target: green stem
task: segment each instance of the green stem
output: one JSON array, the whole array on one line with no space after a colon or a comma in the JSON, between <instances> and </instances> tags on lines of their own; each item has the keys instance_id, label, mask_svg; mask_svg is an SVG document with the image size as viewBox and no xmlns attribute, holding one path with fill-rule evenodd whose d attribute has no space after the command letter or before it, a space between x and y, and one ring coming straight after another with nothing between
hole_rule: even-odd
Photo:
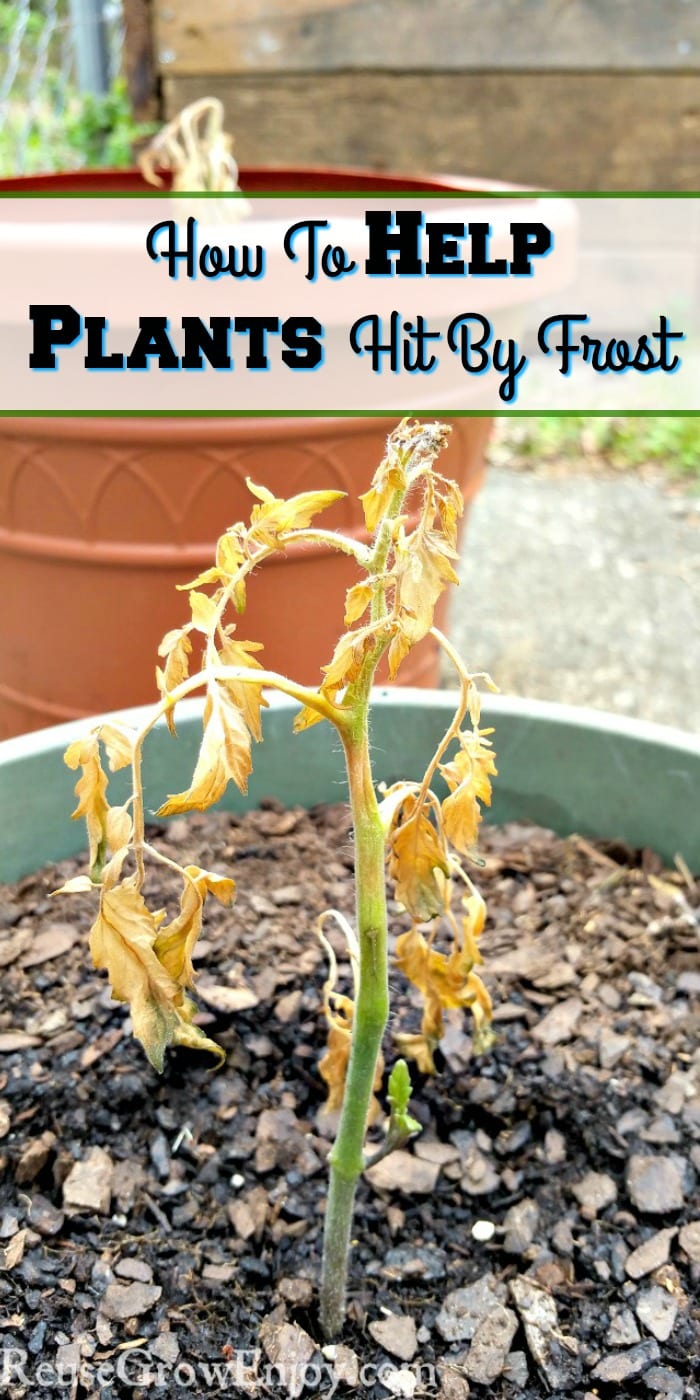
<instances>
[{"instance_id":1,"label":"green stem","mask_svg":"<svg viewBox=\"0 0 700 1400\"><path fill-rule=\"evenodd\" d=\"M343 735L355 839L356 867L356 910L360 952L360 966L353 1021L352 1046L338 1135L330 1156L330 1181L325 1222L320 1308L322 1332L329 1341L338 1335L344 1321L349 1250L356 1185L365 1163L363 1150L368 1117L381 1043L388 1016L387 931L385 888L384 837L372 780L369 755L368 726L369 692L358 698L353 722Z\"/></svg>"}]
</instances>

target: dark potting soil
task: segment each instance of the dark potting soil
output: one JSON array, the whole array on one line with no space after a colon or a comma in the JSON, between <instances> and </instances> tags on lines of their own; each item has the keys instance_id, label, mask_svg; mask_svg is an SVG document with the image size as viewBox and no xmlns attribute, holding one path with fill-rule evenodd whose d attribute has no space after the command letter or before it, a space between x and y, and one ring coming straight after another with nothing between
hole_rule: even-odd
<instances>
[{"instance_id":1,"label":"dark potting soil","mask_svg":"<svg viewBox=\"0 0 700 1400\"><path fill-rule=\"evenodd\" d=\"M84 946L95 907L90 896L47 897L84 863L67 861L0 891L0 1370L9 1397L152 1397L320 1395L463 1397L698 1397L700 1090L698 941L700 890L682 868L664 873L653 855L515 825L483 830L480 882L489 909L483 947L499 1042L487 1055L473 1057L467 1018L453 1014L433 1080L414 1073L413 1110L423 1135L370 1171L359 1187L347 1325L339 1346L323 1349L315 1316L329 1135L318 1068L326 1037L320 1002L327 961L312 929L315 916L329 905L352 914L352 849L346 808L284 811L273 801L243 818L218 813L176 820L156 838L170 855L236 876L239 891L232 911L211 903L197 955L202 1024L229 1052L226 1068L213 1073L206 1057L171 1052L163 1077L154 1074ZM391 1030L416 1028L420 1012L412 993L396 970L386 1059L391 1065ZM149 889L155 907L173 899L173 886ZM391 905L394 935L406 923Z\"/></svg>"}]
</instances>

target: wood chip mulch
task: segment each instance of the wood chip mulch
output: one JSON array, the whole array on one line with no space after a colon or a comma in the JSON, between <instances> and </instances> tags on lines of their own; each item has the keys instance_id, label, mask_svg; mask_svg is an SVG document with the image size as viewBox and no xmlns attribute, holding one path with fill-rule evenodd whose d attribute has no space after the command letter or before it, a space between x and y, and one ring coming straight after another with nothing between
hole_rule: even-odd
<instances>
[{"instance_id":1,"label":"wood chip mulch","mask_svg":"<svg viewBox=\"0 0 700 1400\"><path fill-rule=\"evenodd\" d=\"M311 930L315 916L329 905L352 914L352 850L345 808L284 809L272 800L243 818L220 813L175 820L154 837L170 855L236 876L238 895L232 911L211 903L197 957L201 1022L229 1053L223 1072L192 1053L171 1052L164 1076L154 1074L85 950L93 909L90 896L52 899L49 892L84 866L71 860L0 889L0 1371L7 1396L80 1400L151 1397L340 1395L543 1400L551 1396L699 1400L700 1239L700 971L700 888L683 868L664 872L654 855L515 824L483 831L484 868L477 876L490 912L483 947L499 1042L490 1053L475 1059L465 1019L450 1020L436 1079L415 1078L412 1110L424 1129L408 1148L371 1168L359 1189L347 1328L338 1346L322 1347L315 1308L330 1135L317 1065L326 1040L320 1006L326 960ZM391 1031L416 1028L421 1011L396 969L386 1059L391 1068ZM152 887L155 906L173 901L173 886ZM392 904L393 936L406 924Z\"/></svg>"}]
</instances>

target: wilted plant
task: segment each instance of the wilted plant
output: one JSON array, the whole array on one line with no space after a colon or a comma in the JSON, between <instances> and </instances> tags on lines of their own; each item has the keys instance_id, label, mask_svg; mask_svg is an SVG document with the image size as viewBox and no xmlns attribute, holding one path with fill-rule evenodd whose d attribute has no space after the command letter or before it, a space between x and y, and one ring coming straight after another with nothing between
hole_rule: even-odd
<instances>
[{"instance_id":1,"label":"wilted plant","mask_svg":"<svg viewBox=\"0 0 700 1400\"><path fill-rule=\"evenodd\" d=\"M180 868L146 840L142 764L143 742L162 716L173 732L176 704L197 690L204 690L203 738L189 789L168 797L158 814L164 817L210 807L221 798L230 780L246 792L253 740L260 741L264 687L273 687L300 702L296 732L325 719L337 729L345 756L355 844L356 928L334 909L322 916L317 927L331 962L322 1000L330 1034L320 1071L341 1118L330 1161L321 1294L321 1324L327 1339L336 1336L342 1326L353 1203L358 1178L368 1164L364 1141L382 1076L381 1044L388 1017L386 873L412 925L397 939L397 965L423 996L424 1010L420 1033L396 1037L400 1049L430 1073L446 1009L470 1007L481 1049L489 1042L490 1000L476 971L485 907L459 857L474 858L481 803L489 803L495 765L488 730L481 730L478 688L448 641L433 625L434 605L447 583L457 581L453 566L462 501L457 485L435 470L447 429L403 421L388 440L386 455L362 499L370 544L311 526L312 518L343 494L335 491L305 492L286 501L249 482L255 500L249 524L235 523L217 542L215 565L189 584L190 620L162 640L157 678L162 699L138 733L117 722L106 723L68 748L67 765L80 771L75 815L88 821L90 873L68 881L63 892L98 891L100 907L89 938L95 966L108 970L114 998L130 1003L133 1027L155 1069L162 1070L167 1045L183 1045L225 1056L194 1022L192 958L207 894L228 905L235 894L234 880L190 865ZM345 629L315 691L260 666L255 643L239 640L228 614L244 612L248 576L264 559L298 541L320 541L353 557L364 576L346 593ZM371 686L384 654L393 680L406 654L430 632L456 667L461 688L455 714L420 782L398 782L377 797L371 771L369 737ZM410 1080L405 1060L397 1061L387 1084L390 1110L384 1143L370 1160L386 1155L419 1129L409 1114ZM149 861L165 863L183 880L179 914L168 922L164 911L150 909L142 893ZM355 987L352 998L336 991L336 963L322 928L328 917L338 922L346 938ZM100 744L113 771L131 765L132 793L125 805L109 807ZM441 801L431 785L439 771L450 791ZM189 675L195 642L203 651L196 674ZM436 936L447 930L450 946L446 953L435 946ZM405 511L409 501L418 505L412 523Z\"/></svg>"},{"instance_id":2,"label":"wilted plant","mask_svg":"<svg viewBox=\"0 0 700 1400\"><path fill-rule=\"evenodd\" d=\"M234 139L223 127L224 109L220 99L205 96L186 107L157 133L138 157L140 168L145 180L156 187L162 187L163 182L158 172L159 168L170 170L173 192L204 193L240 194L237 163L233 155ZM226 221L245 218L251 209L244 199L232 200L228 198L219 208ZM207 213L212 216L211 206Z\"/></svg>"}]
</instances>

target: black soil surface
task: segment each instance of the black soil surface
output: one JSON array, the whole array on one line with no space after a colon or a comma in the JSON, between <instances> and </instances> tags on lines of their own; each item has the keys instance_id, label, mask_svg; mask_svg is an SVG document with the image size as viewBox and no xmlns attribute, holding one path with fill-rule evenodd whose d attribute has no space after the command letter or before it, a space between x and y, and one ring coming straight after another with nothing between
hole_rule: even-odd
<instances>
[{"instance_id":1,"label":"black soil surface","mask_svg":"<svg viewBox=\"0 0 700 1400\"><path fill-rule=\"evenodd\" d=\"M697 970L700 891L683 868L664 873L654 856L515 825L484 830L479 881L490 911L483 947L499 1042L477 1059L461 1012L449 1023L437 1078L415 1076L413 1111L424 1127L420 1137L369 1172L359 1188L347 1327L336 1348L322 1347L316 1309L329 1138L318 1066L326 1038L320 998L327 965L312 924L324 907L352 912L352 846L345 808L284 811L274 801L243 818L220 813L173 822L154 839L176 859L234 875L239 891L232 911L212 904L198 952L200 1021L229 1054L222 1072L191 1052L170 1053L164 1076L155 1075L85 948L94 907L90 896L50 899L48 893L83 866L70 860L0 891L0 1372L9 1397L152 1397L325 1395L463 1397L700 1397L698 1366L700 1251L700 974ZM391 1067L391 1031L416 1028L420 1008L398 972L393 971L393 1017L385 1045ZM154 908L173 899L173 888L152 886ZM406 924L391 905L394 936Z\"/></svg>"}]
</instances>

